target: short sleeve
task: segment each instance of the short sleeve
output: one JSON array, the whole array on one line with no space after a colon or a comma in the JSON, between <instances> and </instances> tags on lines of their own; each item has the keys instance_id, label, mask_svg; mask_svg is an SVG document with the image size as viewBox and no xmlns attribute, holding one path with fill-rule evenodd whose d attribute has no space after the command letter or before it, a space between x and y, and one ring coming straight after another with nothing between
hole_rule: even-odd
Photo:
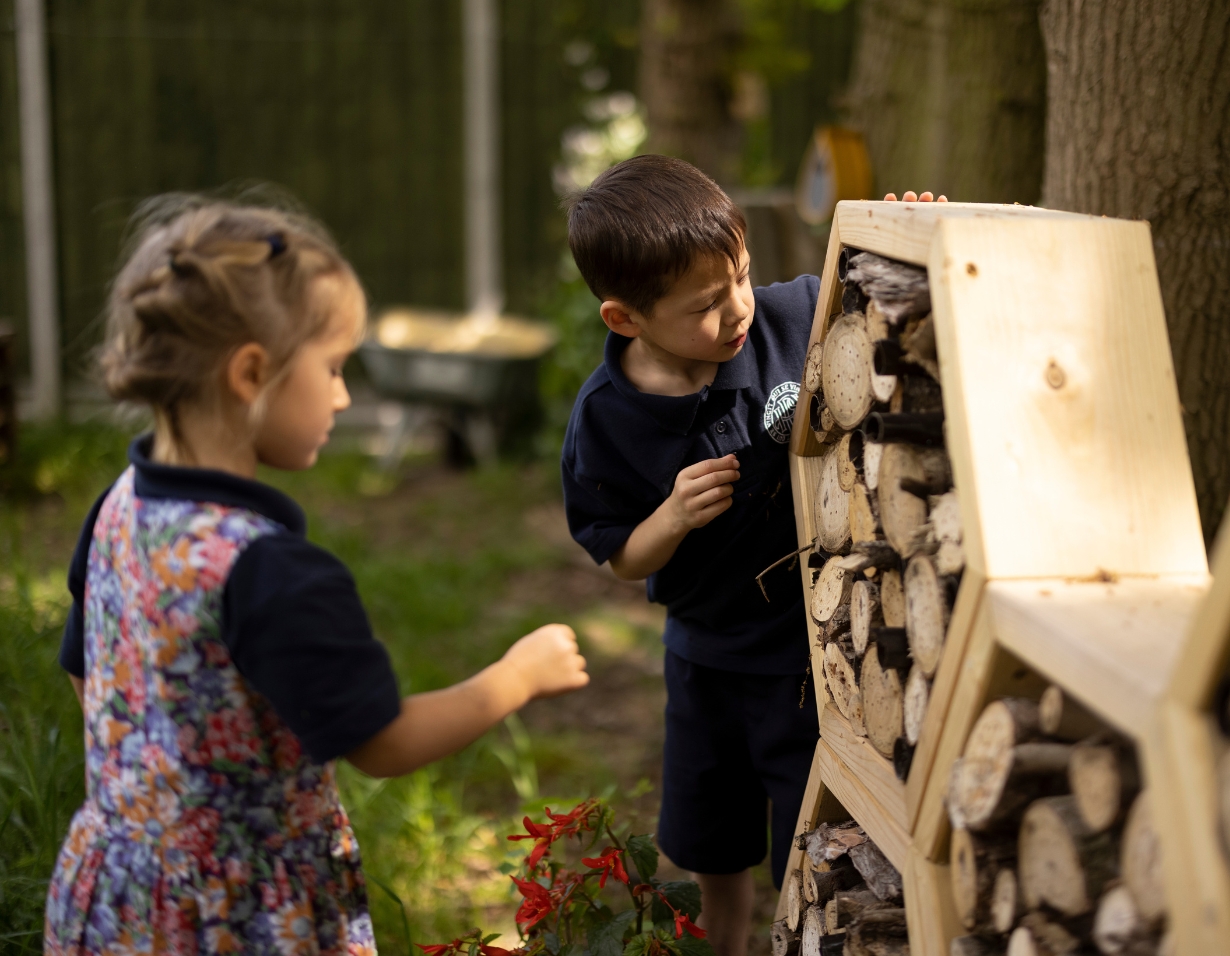
<instances>
[{"instance_id":1,"label":"short sleeve","mask_svg":"<svg viewBox=\"0 0 1230 956\"><path fill-rule=\"evenodd\" d=\"M601 565L623 546L643 517L638 518L610 484L604 489L603 484L578 475L575 460L565 452L562 462L562 478L566 516L572 536L590 555L597 564Z\"/></svg>"},{"instance_id":2,"label":"short sleeve","mask_svg":"<svg viewBox=\"0 0 1230 956\"><path fill-rule=\"evenodd\" d=\"M337 558L299 536L287 533L269 535L250 543L233 567L224 592L223 638L240 673L254 689L266 697L316 761L324 762L350 753L394 720L400 714L400 696L388 653L372 632L351 574Z\"/></svg>"},{"instance_id":3,"label":"short sleeve","mask_svg":"<svg viewBox=\"0 0 1230 956\"><path fill-rule=\"evenodd\" d=\"M89 552L98 515L111 487L107 488L94 502L84 522L70 563L67 582L72 601L62 637L59 655L59 662L62 668L73 676L84 679L85 673L84 646L84 604Z\"/></svg>"}]
</instances>

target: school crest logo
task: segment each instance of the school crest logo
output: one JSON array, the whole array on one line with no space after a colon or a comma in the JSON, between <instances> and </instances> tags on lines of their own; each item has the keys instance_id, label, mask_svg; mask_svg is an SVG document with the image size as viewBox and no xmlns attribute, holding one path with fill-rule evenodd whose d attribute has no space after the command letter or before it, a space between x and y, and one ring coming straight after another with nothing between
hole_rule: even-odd
<instances>
[{"instance_id":1,"label":"school crest logo","mask_svg":"<svg viewBox=\"0 0 1230 956\"><path fill-rule=\"evenodd\" d=\"M779 384L772 391L766 404L763 419L764 428L775 441L785 444L789 439L800 388L799 382L787 381Z\"/></svg>"}]
</instances>

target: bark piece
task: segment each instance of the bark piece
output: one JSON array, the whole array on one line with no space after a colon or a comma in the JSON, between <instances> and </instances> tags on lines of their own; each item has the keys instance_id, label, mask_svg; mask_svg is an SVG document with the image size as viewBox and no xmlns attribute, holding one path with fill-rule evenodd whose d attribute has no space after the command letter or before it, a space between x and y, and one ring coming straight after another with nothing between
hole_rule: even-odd
<instances>
[{"instance_id":1,"label":"bark piece","mask_svg":"<svg viewBox=\"0 0 1230 956\"><path fill-rule=\"evenodd\" d=\"M912 445L892 444L883 447L877 493L879 517L886 539L904 558L910 558L922 547L926 539L927 502L909 489L941 493L951 488L951 472L946 454L940 449L923 449Z\"/></svg>"},{"instance_id":2,"label":"bark piece","mask_svg":"<svg viewBox=\"0 0 1230 956\"><path fill-rule=\"evenodd\" d=\"M799 871L802 876L802 889L804 902L813 905L816 901L816 889L814 881L814 877L815 871L809 857L804 853L800 864Z\"/></svg>"},{"instance_id":3,"label":"bark piece","mask_svg":"<svg viewBox=\"0 0 1230 956\"><path fill-rule=\"evenodd\" d=\"M1106 724L1077 700L1064 692L1059 686L1051 684L1044 692L1039 702L1039 724L1043 733L1061 740L1072 742L1080 741L1106 729Z\"/></svg>"},{"instance_id":4,"label":"bark piece","mask_svg":"<svg viewBox=\"0 0 1230 956\"><path fill-rule=\"evenodd\" d=\"M845 315L850 316L858 315L860 318L869 302L869 298L855 282L845 282L842 293L842 310Z\"/></svg>"},{"instance_id":5,"label":"bark piece","mask_svg":"<svg viewBox=\"0 0 1230 956\"><path fill-rule=\"evenodd\" d=\"M1110 833L1093 833L1082 821L1073 796L1066 795L1043 798L1035 801L1026 809L1021 826L1018 851L1020 888L1026 906L1032 908L1044 903L1071 918L1089 912L1109 881L1115 877L1118 868L1115 841Z\"/></svg>"},{"instance_id":6,"label":"bark piece","mask_svg":"<svg viewBox=\"0 0 1230 956\"><path fill-rule=\"evenodd\" d=\"M931 559L924 555L917 555L908 562L904 578L905 606L905 624L914 660L928 678L933 677L941 659L948 621L949 609L944 587Z\"/></svg>"},{"instance_id":7,"label":"bark piece","mask_svg":"<svg viewBox=\"0 0 1230 956\"><path fill-rule=\"evenodd\" d=\"M959 503L955 489L941 495L933 496L929 499L929 520L936 538L941 542L950 541L958 544L962 541L963 535Z\"/></svg>"},{"instance_id":8,"label":"bark piece","mask_svg":"<svg viewBox=\"0 0 1230 956\"><path fill-rule=\"evenodd\" d=\"M824 671L830 695L841 714L853 722L856 709L861 719L863 709L857 674L853 664L843 652L840 643L834 642L825 646L824 659ZM858 701L854 700L855 695L859 695Z\"/></svg>"},{"instance_id":9,"label":"bark piece","mask_svg":"<svg viewBox=\"0 0 1230 956\"><path fill-rule=\"evenodd\" d=\"M824 918L824 911L822 906L811 905L807 907L801 922L800 956L821 956L821 937L825 935Z\"/></svg>"},{"instance_id":10,"label":"bark piece","mask_svg":"<svg viewBox=\"0 0 1230 956\"><path fill-rule=\"evenodd\" d=\"M871 581L864 580L853 583L850 601L851 638L855 653L861 655L865 654L870 637L871 628L882 625L883 619L880 608L880 586Z\"/></svg>"},{"instance_id":11,"label":"bark piece","mask_svg":"<svg viewBox=\"0 0 1230 956\"><path fill-rule=\"evenodd\" d=\"M896 627L904 627L906 623L904 588L902 576L898 570L889 570L884 573L880 583L880 592L881 610L885 626Z\"/></svg>"},{"instance_id":12,"label":"bark piece","mask_svg":"<svg viewBox=\"0 0 1230 956\"><path fill-rule=\"evenodd\" d=\"M840 437L841 433L824 403L823 395L818 392L812 395L809 404L809 424L818 442L824 446L834 442Z\"/></svg>"},{"instance_id":13,"label":"bark piece","mask_svg":"<svg viewBox=\"0 0 1230 956\"><path fill-rule=\"evenodd\" d=\"M823 350L823 341L818 341L812 345L807 354L804 367L803 382L804 388L809 392L814 394L820 392L822 387L821 373Z\"/></svg>"},{"instance_id":14,"label":"bark piece","mask_svg":"<svg viewBox=\"0 0 1230 956\"><path fill-rule=\"evenodd\" d=\"M841 566L849 571L864 571L869 568L874 569L897 569L900 564L900 558L886 541L864 541L856 544L851 548L851 553L843 558Z\"/></svg>"},{"instance_id":15,"label":"bark piece","mask_svg":"<svg viewBox=\"0 0 1230 956\"><path fill-rule=\"evenodd\" d=\"M874 301L889 322L895 326L911 315L921 315L930 311L931 303L927 273L925 269L903 263L867 252L863 252L850 258L846 284L857 284L870 300Z\"/></svg>"},{"instance_id":16,"label":"bark piece","mask_svg":"<svg viewBox=\"0 0 1230 956\"><path fill-rule=\"evenodd\" d=\"M830 865L846 856L850 848L866 842L868 838L862 828L854 820L833 824L821 824L803 836L804 844L803 848L809 856L814 866L818 868L823 864Z\"/></svg>"},{"instance_id":17,"label":"bark piece","mask_svg":"<svg viewBox=\"0 0 1230 956\"><path fill-rule=\"evenodd\" d=\"M875 511L874 500L867 488L862 482L856 482L852 487L849 508L850 533L852 542L856 544L877 540L880 526Z\"/></svg>"},{"instance_id":18,"label":"bark piece","mask_svg":"<svg viewBox=\"0 0 1230 956\"><path fill-rule=\"evenodd\" d=\"M870 410L874 400L872 385L874 349L867 336L860 316L843 315L831 327L825 340L822 361L822 386L826 404L838 425L847 430L857 427Z\"/></svg>"},{"instance_id":19,"label":"bark piece","mask_svg":"<svg viewBox=\"0 0 1230 956\"><path fill-rule=\"evenodd\" d=\"M851 888L861 881L861 877L853 865L836 866L828 871L812 871L812 878L816 897L814 902L821 905L825 904L839 891Z\"/></svg>"},{"instance_id":20,"label":"bark piece","mask_svg":"<svg viewBox=\"0 0 1230 956\"><path fill-rule=\"evenodd\" d=\"M798 956L802 934L789 928L786 918L784 918L773 923L770 928L771 947L773 956Z\"/></svg>"},{"instance_id":21,"label":"bark piece","mask_svg":"<svg viewBox=\"0 0 1230 956\"><path fill-rule=\"evenodd\" d=\"M814 621L822 626L831 619L839 606L848 603L853 585L853 575L841 566L841 559L835 556L827 559L811 589L810 610Z\"/></svg>"},{"instance_id":22,"label":"bark piece","mask_svg":"<svg viewBox=\"0 0 1230 956\"><path fill-rule=\"evenodd\" d=\"M1097 735L1074 746L1069 767L1069 782L1083 821L1094 833L1106 830L1118 822L1125 813L1140 787L1139 772L1134 750L1102 735Z\"/></svg>"},{"instance_id":23,"label":"bark piece","mask_svg":"<svg viewBox=\"0 0 1230 956\"><path fill-rule=\"evenodd\" d=\"M829 620L823 626L823 642L827 645L830 641L846 639L851 629L851 614L849 604L841 604L835 610Z\"/></svg>"},{"instance_id":24,"label":"bark piece","mask_svg":"<svg viewBox=\"0 0 1230 956\"><path fill-rule=\"evenodd\" d=\"M1093 925L1092 938L1099 951L1106 956L1156 956L1160 944L1159 934L1142 919L1130 892L1124 884L1117 884L1106 891L1099 900Z\"/></svg>"},{"instance_id":25,"label":"bark piece","mask_svg":"<svg viewBox=\"0 0 1230 956\"><path fill-rule=\"evenodd\" d=\"M1015 860L1016 848L1011 839L985 839L965 829L957 829L952 832L950 851L951 868L950 873L955 907L959 918L968 931L983 933L995 931L992 913L996 880L999 873L1004 867L1011 867Z\"/></svg>"},{"instance_id":26,"label":"bark piece","mask_svg":"<svg viewBox=\"0 0 1230 956\"><path fill-rule=\"evenodd\" d=\"M847 933L844 951L849 956L909 956L908 931L905 908L888 908L869 912L851 925Z\"/></svg>"},{"instance_id":27,"label":"bark piece","mask_svg":"<svg viewBox=\"0 0 1230 956\"><path fill-rule=\"evenodd\" d=\"M892 324L878 304L874 300L870 300L864 310L864 326L869 338L875 343L889 338L892 334Z\"/></svg>"},{"instance_id":28,"label":"bark piece","mask_svg":"<svg viewBox=\"0 0 1230 956\"><path fill-rule=\"evenodd\" d=\"M955 576L960 574L965 566L965 555L962 543L945 540L940 542L934 558L937 573L944 576Z\"/></svg>"},{"instance_id":29,"label":"bark piece","mask_svg":"<svg viewBox=\"0 0 1230 956\"><path fill-rule=\"evenodd\" d=\"M901 875L879 848L872 841L868 841L848 851L853 864L877 898L886 902L899 901L902 897L903 885Z\"/></svg>"},{"instance_id":30,"label":"bark piece","mask_svg":"<svg viewBox=\"0 0 1230 956\"><path fill-rule=\"evenodd\" d=\"M1154 820L1147 788L1137 795L1128 813L1122 836L1119 864L1123 879L1131 894L1143 921L1150 926L1158 924L1165 915L1164 882L1161 857L1161 846Z\"/></svg>"},{"instance_id":31,"label":"bark piece","mask_svg":"<svg viewBox=\"0 0 1230 956\"><path fill-rule=\"evenodd\" d=\"M931 686L931 682L916 663L910 670L904 690L903 711L904 732L907 740L911 745L917 745L926 714Z\"/></svg>"},{"instance_id":32,"label":"bark piece","mask_svg":"<svg viewBox=\"0 0 1230 956\"><path fill-rule=\"evenodd\" d=\"M826 923L831 934L836 930L847 930L851 924L869 912L892 907L866 888L838 892L826 906Z\"/></svg>"},{"instance_id":33,"label":"bark piece","mask_svg":"<svg viewBox=\"0 0 1230 956\"><path fill-rule=\"evenodd\" d=\"M839 476L840 462L836 447L826 453L814 499L814 516L821 548L830 553L844 551L850 539L849 504L850 493L842 489Z\"/></svg>"},{"instance_id":34,"label":"bark piece","mask_svg":"<svg viewBox=\"0 0 1230 956\"><path fill-rule=\"evenodd\" d=\"M881 444L864 442L863 459L863 470L865 482L869 491L875 492L878 488L883 448Z\"/></svg>"},{"instance_id":35,"label":"bark piece","mask_svg":"<svg viewBox=\"0 0 1230 956\"><path fill-rule=\"evenodd\" d=\"M991 919L993 932L1003 934L1008 933L1015 924L1022 911L1018 880L1015 869L1009 865L998 870L992 892Z\"/></svg>"},{"instance_id":36,"label":"bark piece","mask_svg":"<svg viewBox=\"0 0 1230 956\"><path fill-rule=\"evenodd\" d=\"M944 412L942 390L938 382L926 375L914 375L902 378L902 395L899 403L900 407L890 410L908 413L940 413Z\"/></svg>"},{"instance_id":37,"label":"bark piece","mask_svg":"<svg viewBox=\"0 0 1230 956\"><path fill-rule=\"evenodd\" d=\"M878 652L871 652L876 645L872 644L864 657L861 670L859 687L862 698L868 740L885 757L892 757L895 741L903 734L903 690L899 673L895 669L882 667Z\"/></svg>"},{"instance_id":38,"label":"bark piece","mask_svg":"<svg viewBox=\"0 0 1230 956\"><path fill-rule=\"evenodd\" d=\"M798 932L802 929L800 925L805 905L803 894L803 877L800 871L796 870L790 874L785 888L786 896L786 920L788 928L793 932Z\"/></svg>"},{"instance_id":39,"label":"bark piece","mask_svg":"<svg viewBox=\"0 0 1230 956\"><path fill-rule=\"evenodd\" d=\"M1060 924L1048 920L1040 913L1028 913L1022 920L1022 924L1015 929L1009 939L1007 956L1067 956L1078 951L1080 947L1080 940Z\"/></svg>"},{"instance_id":40,"label":"bark piece","mask_svg":"<svg viewBox=\"0 0 1230 956\"><path fill-rule=\"evenodd\" d=\"M929 314L906 329L901 336L901 344L904 358L909 362L922 368L939 383L940 378L934 321L933 316Z\"/></svg>"}]
</instances>

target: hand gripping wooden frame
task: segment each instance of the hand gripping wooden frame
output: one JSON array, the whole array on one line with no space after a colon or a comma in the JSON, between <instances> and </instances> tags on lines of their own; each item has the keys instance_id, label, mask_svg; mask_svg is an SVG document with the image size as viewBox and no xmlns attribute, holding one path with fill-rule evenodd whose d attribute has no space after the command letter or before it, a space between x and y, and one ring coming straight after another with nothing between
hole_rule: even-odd
<instances>
[{"instance_id":1,"label":"hand gripping wooden frame","mask_svg":"<svg viewBox=\"0 0 1230 956\"><path fill-rule=\"evenodd\" d=\"M1230 537L1218 549L1219 583L1206 602L1208 571L1148 224L1024 207L976 204L841 202L837 206L811 337L818 342L841 309L837 257L845 245L927 267L946 415L947 444L961 510L966 566L909 777L901 784L890 763L854 732L818 686L821 730L798 830L853 815L903 874L912 954L947 956L951 939L962 932L952 904L947 860L949 827L943 800L950 769L985 702L1006 694L1037 695L1046 682L1054 682L1137 742L1160 819L1170 918L1182 956L1230 953L1230 877L1216 835L1212 774L1216 748L1208 701L1230 654ZM812 498L822 452L808 424L810 393L800 395L791 442L792 484L800 545L815 539ZM797 848L790 856L788 875L802 860ZM813 650L819 632L808 620Z\"/></svg>"}]
</instances>

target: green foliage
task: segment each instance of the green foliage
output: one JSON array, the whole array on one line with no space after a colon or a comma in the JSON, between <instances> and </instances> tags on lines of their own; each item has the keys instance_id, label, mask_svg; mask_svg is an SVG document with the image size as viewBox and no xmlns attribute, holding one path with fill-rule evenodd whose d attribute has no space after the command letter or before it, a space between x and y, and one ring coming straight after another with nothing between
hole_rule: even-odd
<instances>
[{"instance_id":1,"label":"green foliage","mask_svg":"<svg viewBox=\"0 0 1230 956\"><path fill-rule=\"evenodd\" d=\"M558 343L543 367L540 379L540 389L546 412L546 420L541 448L544 457L556 458L562 445L563 435L575 396L591 373L601 364L607 329L599 313L599 302L580 277L572 258L566 254L560 265L561 280L540 311L543 317L555 327L559 337Z\"/></svg>"},{"instance_id":2,"label":"green foliage","mask_svg":"<svg viewBox=\"0 0 1230 956\"><path fill-rule=\"evenodd\" d=\"M641 882L646 884L656 875L659 859L658 849L653 844L652 837L648 835L630 836L627 842L629 855Z\"/></svg>"}]
</instances>

